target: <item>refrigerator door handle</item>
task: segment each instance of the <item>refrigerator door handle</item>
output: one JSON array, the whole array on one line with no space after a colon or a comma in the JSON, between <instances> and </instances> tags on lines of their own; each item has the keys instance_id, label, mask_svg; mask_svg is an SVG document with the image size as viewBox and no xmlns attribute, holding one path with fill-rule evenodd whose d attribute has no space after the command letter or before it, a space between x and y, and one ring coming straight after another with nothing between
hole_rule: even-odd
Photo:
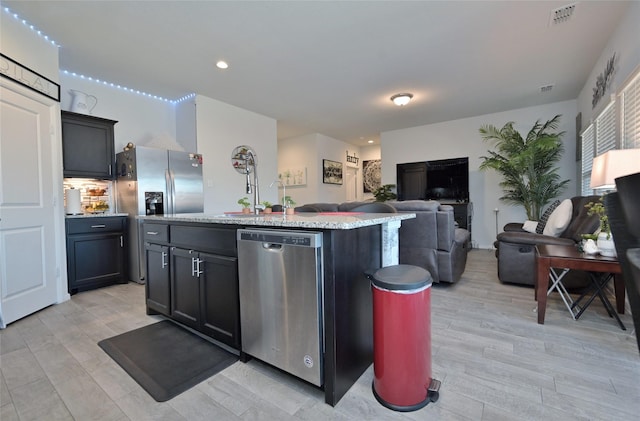
<instances>
[{"instance_id":1,"label":"refrigerator door handle","mask_svg":"<svg viewBox=\"0 0 640 421\"><path fill-rule=\"evenodd\" d=\"M169 215L173 215L175 212L175 184L174 175L171 170L167 169L165 172L165 176L167 196L166 200L167 206L166 210Z\"/></svg>"}]
</instances>

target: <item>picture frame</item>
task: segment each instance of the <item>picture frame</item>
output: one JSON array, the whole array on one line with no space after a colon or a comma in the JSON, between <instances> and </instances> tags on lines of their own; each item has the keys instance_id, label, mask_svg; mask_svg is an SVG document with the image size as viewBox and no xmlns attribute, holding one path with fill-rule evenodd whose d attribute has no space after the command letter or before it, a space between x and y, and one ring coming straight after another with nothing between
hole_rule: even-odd
<instances>
[{"instance_id":1,"label":"picture frame","mask_svg":"<svg viewBox=\"0 0 640 421\"><path fill-rule=\"evenodd\" d=\"M296 186L305 186L307 183L307 167L297 167L295 168L290 168L282 169L278 171L278 178L281 183L280 187L287 186L285 187Z\"/></svg>"},{"instance_id":2,"label":"picture frame","mask_svg":"<svg viewBox=\"0 0 640 421\"><path fill-rule=\"evenodd\" d=\"M332 184L343 185L343 164L340 162L324 159L323 160L323 183L328 184Z\"/></svg>"},{"instance_id":3,"label":"picture frame","mask_svg":"<svg viewBox=\"0 0 640 421\"><path fill-rule=\"evenodd\" d=\"M381 159L377 159L373 160L363 160L363 193L371 193L381 186Z\"/></svg>"}]
</instances>

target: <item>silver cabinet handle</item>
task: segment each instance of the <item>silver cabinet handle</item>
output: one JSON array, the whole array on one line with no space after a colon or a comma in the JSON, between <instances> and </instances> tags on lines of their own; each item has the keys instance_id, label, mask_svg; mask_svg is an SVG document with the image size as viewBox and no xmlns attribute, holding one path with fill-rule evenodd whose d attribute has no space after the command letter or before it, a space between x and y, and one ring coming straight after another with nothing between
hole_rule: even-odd
<instances>
[{"instance_id":1,"label":"silver cabinet handle","mask_svg":"<svg viewBox=\"0 0 640 421\"><path fill-rule=\"evenodd\" d=\"M123 248L123 237L121 234L120 239L120 247Z\"/></svg>"},{"instance_id":2,"label":"silver cabinet handle","mask_svg":"<svg viewBox=\"0 0 640 421\"><path fill-rule=\"evenodd\" d=\"M167 267L167 265L168 265L166 260L167 254L166 252L162 252L161 255L162 260L161 263L161 268L163 269Z\"/></svg>"},{"instance_id":3,"label":"silver cabinet handle","mask_svg":"<svg viewBox=\"0 0 640 421\"><path fill-rule=\"evenodd\" d=\"M147 231L146 234L149 235L158 235L158 232L151 231Z\"/></svg>"},{"instance_id":4,"label":"silver cabinet handle","mask_svg":"<svg viewBox=\"0 0 640 421\"><path fill-rule=\"evenodd\" d=\"M200 264L204 261L196 257L196 276L199 277L200 277L201 274L203 274L203 272L201 269Z\"/></svg>"},{"instance_id":5,"label":"silver cabinet handle","mask_svg":"<svg viewBox=\"0 0 640 421\"><path fill-rule=\"evenodd\" d=\"M191 275L192 277L196 277L196 260L198 260L194 257L192 257L192 262Z\"/></svg>"},{"instance_id":6,"label":"silver cabinet handle","mask_svg":"<svg viewBox=\"0 0 640 421\"><path fill-rule=\"evenodd\" d=\"M107 226L104 224L100 224L96 225L91 225L91 228L104 228Z\"/></svg>"}]
</instances>

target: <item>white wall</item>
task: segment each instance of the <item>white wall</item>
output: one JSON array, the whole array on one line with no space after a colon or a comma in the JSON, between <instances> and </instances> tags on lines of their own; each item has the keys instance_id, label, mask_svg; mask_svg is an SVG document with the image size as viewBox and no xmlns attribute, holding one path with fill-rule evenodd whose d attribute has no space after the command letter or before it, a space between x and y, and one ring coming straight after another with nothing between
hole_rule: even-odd
<instances>
[{"instance_id":1,"label":"white wall","mask_svg":"<svg viewBox=\"0 0 640 421\"><path fill-rule=\"evenodd\" d=\"M186 151L198 151L197 146L197 126L196 111L195 96L194 96L175 105L176 133L176 138L180 144L184 147Z\"/></svg>"},{"instance_id":2,"label":"white wall","mask_svg":"<svg viewBox=\"0 0 640 421\"><path fill-rule=\"evenodd\" d=\"M22 21L15 18L2 9L0 12L0 51L5 55L24 66L40 74L57 83L59 83L58 69L59 65L58 52L58 48L40 36L34 31L22 23Z\"/></svg>"},{"instance_id":3,"label":"white wall","mask_svg":"<svg viewBox=\"0 0 640 421\"><path fill-rule=\"evenodd\" d=\"M307 184L303 186L288 186L285 193L294 200L297 205L301 205L318 201L319 193L319 187L323 180L318 181L317 175L321 170L321 164L316 146L317 134L309 134L307 135L279 140L277 141L278 171L293 168L306 168L307 174ZM282 203L282 188L279 188L279 203Z\"/></svg>"},{"instance_id":4,"label":"white wall","mask_svg":"<svg viewBox=\"0 0 640 421\"><path fill-rule=\"evenodd\" d=\"M348 150L351 155L355 152L360 159L360 170L358 174L358 185L362 185L362 176L361 172L362 160L360 148L348 143L320 134L315 133L302 136L278 140L278 165L280 169L303 167L307 167L307 186L287 186L287 195L291 196L298 205L317 202L333 202L340 203L347 200L347 187L344 182L347 168L346 163L346 154ZM323 183L323 175L322 171L323 159L339 162L343 163L343 185ZM361 186L357 196L362 199L362 188ZM379 155L374 158L368 159L377 159Z\"/></svg>"},{"instance_id":5,"label":"white wall","mask_svg":"<svg viewBox=\"0 0 640 421\"><path fill-rule=\"evenodd\" d=\"M232 167L231 160L232 152L236 146L243 145L251 146L256 151L261 201L267 200L273 203L277 202L277 192L275 188L268 188L269 184L277 177L277 143L276 120L224 103L198 94L195 99L196 109L196 124L198 152L203 154L203 168L205 197L204 212L214 214L230 211L239 211L241 207L237 204L237 200L246 196L252 201L252 194L245 194L246 178Z\"/></svg>"},{"instance_id":6,"label":"white wall","mask_svg":"<svg viewBox=\"0 0 640 421\"><path fill-rule=\"evenodd\" d=\"M487 156L487 151L493 147L482 140L478 130L482 125L491 124L500 127L510 121L515 121L514 128L525 136L537 120L545 121L558 114L562 115L559 131L567 131L563 138L565 152L559 166L560 178L571 180L562 198L575 196L577 188L575 177L576 168L575 153L575 131L576 101L567 101L527 108L422 126L381 133L382 184L396 184L396 164L401 163L460 157L469 157L469 177L470 199L473 203L472 240L478 248L491 248L496 235L494 209L498 208L498 222L499 232L507 222L525 221L526 215L523 208L509 206L499 201L502 191L499 185L501 178L494 170L479 172L480 156Z\"/></svg>"},{"instance_id":7,"label":"white wall","mask_svg":"<svg viewBox=\"0 0 640 421\"><path fill-rule=\"evenodd\" d=\"M176 125L175 106L171 103L127 91L97 82L60 72L61 90L61 109L71 111L72 94L70 90L74 89L96 97L98 101L90 115L118 121L114 128L114 147L116 153L121 151L128 142L132 142L137 145L144 145L154 139L159 137L163 138L168 137L175 141ZM189 150L188 145L184 145L185 150Z\"/></svg>"},{"instance_id":8,"label":"white wall","mask_svg":"<svg viewBox=\"0 0 640 421\"><path fill-rule=\"evenodd\" d=\"M640 2L635 1L630 4L628 11L609 41L591 72L577 99L578 111L582 113L582 129L586 128L590 124L590 120L597 114L608 101L610 94L614 93L626 80L633 71L640 66ZM592 107L593 89L596 85L596 79L604 70L607 62L615 52L616 57L615 64L615 71L610 88L600 100L594 109Z\"/></svg>"}]
</instances>

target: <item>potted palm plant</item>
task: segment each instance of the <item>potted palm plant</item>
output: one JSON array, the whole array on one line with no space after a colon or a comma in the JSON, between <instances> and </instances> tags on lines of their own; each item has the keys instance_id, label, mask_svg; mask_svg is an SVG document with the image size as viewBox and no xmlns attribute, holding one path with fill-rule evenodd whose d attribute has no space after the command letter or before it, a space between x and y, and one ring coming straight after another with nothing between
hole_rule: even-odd
<instances>
[{"instance_id":1,"label":"potted palm plant","mask_svg":"<svg viewBox=\"0 0 640 421\"><path fill-rule=\"evenodd\" d=\"M489 156L481 156L482 162L480 166L481 170L493 169L502 175L503 180L500 184L504 194L499 200L511 205L523 205L529 220L538 221L543 207L549 202L559 196L566 188L569 180L561 180L557 165L564 151L564 147L561 139L565 132L556 132L561 116L557 115L543 124L538 120L524 138L513 128L514 122L508 122L501 129L491 125L484 125L479 130L484 141L493 143L496 149L488 151Z\"/></svg>"},{"instance_id":2,"label":"potted palm plant","mask_svg":"<svg viewBox=\"0 0 640 421\"><path fill-rule=\"evenodd\" d=\"M394 184L384 184L379 187L372 192L377 202L384 202L390 200L396 199L397 195L391 191L397 186Z\"/></svg>"}]
</instances>

